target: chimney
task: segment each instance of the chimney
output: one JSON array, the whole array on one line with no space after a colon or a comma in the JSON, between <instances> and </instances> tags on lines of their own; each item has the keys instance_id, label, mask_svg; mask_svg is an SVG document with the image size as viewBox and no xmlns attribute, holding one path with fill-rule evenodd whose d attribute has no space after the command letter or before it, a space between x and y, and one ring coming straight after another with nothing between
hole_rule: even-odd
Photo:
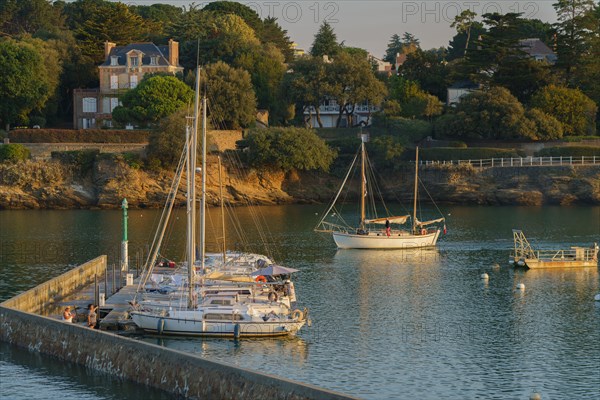
<instances>
[{"instance_id":1,"label":"chimney","mask_svg":"<svg viewBox=\"0 0 600 400\"><path fill-rule=\"evenodd\" d=\"M107 59L111 51L116 45L115 43L107 41L105 41L104 46L104 51L105 59Z\"/></svg>"},{"instance_id":2,"label":"chimney","mask_svg":"<svg viewBox=\"0 0 600 400\"><path fill-rule=\"evenodd\" d=\"M168 45L169 49L169 53L168 58L169 64L173 66L178 66L179 64L179 49L178 42L174 41L173 39L169 39Z\"/></svg>"}]
</instances>

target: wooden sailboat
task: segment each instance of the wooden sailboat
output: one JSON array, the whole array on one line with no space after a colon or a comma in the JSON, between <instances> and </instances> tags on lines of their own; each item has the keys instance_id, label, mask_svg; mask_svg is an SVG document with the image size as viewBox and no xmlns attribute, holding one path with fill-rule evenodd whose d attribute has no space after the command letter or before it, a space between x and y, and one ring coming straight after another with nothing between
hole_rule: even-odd
<instances>
[{"instance_id":1,"label":"wooden sailboat","mask_svg":"<svg viewBox=\"0 0 600 400\"><path fill-rule=\"evenodd\" d=\"M331 233L338 248L345 249L397 249L430 247L436 245L441 229L435 224L442 224L446 221L442 218L426 221L419 221L417 217L418 173L418 147L416 151L413 215L378 217L367 218L366 211L367 189L367 176L366 172L367 160L365 145L368 139L368 134L361 134L361 144L360 151L361 167L360 218L358 226L351 226L339 217L336 223L325 220L332 215L339 216L338 212L331 214L354 166L356 159L352 164L341 187L331 205L318 224L314 231ZM411 228L402 228L409 220L411 220ZM383 224L385 229L380 228Z\"/></svg>"}]
</instances>

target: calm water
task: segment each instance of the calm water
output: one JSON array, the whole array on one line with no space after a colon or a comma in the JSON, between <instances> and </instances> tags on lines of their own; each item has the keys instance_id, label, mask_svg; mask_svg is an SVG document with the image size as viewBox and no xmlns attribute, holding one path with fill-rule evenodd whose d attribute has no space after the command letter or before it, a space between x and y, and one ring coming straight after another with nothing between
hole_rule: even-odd
<instances>
[{"instance_id":1,"label":"calm water","mask_svg":"<svg viewBox=\"0 0 600 400\"><path fill-rule=\"evenodd\" d=\"M141 339L223 361L370 399L433 399L444 398L528 399L532 392L540 392L543 399L600 399L600 304L592 299L600 290L598 269L543 271L514 270L507 265L514 227L522 227L534 247L565 247L600 242L600 207L444 207L448 220L448 234L442 237L437 250L409 251L336 251L332 239L311 232L323 207L311 206L260 207L258 214L242 208L235 211L242 225L255 226L254 221L259 220L269 229L246 229L247 239L235 238L233 221L230 228L231 241L255 251L272 253L278 262L302 270L295 279L300 303L310 308L314 327L303 330L298 338L283 340L221 340L145 338ZM0 211L0 299L6 299L99 254L107 254L114 260L119 251L119 211ZM21 399L59 397L65 399L162 398L156 392L106 376L1 344L0 375L0 398ZM153 210L130 211L130 255L142 250L150 240L158 214ZM183 253L183 225L170 229L164 254L178 260ZM214 211L208 219L209 228L221 218ZM478 275L487 271L490 281L484 285ZM527 285L524 293L514 290L518 282ZM217 249L212 239L208 250Z\"/></svg>"}]
</instances>

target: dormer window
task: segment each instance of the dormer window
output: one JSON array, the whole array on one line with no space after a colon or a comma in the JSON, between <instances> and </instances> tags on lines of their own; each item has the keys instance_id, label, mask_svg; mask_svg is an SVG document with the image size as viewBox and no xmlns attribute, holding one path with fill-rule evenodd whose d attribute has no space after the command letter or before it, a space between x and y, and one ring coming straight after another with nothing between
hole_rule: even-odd
<instances>
[{"instance_id":1,"label":"dormer window","mask_svg":"<svg viewBox=\"0 0 600 400\"><path fill-rule=\"evenodd\" d=\"M136 67L139 66L139 58L136 56L132 56L130 59L130 64L132 67Z\"/></svg>"},{"instance_id":2,"label":"dormer window","mask_svg":"<svg viewBox=\"0 0 600 400\"><path fill-rule=\"evenodd\" d=\"M157 59L157 57L155 56L151 56L150 61L150 65L156 65L158 64Z\"/></svg>"},{"instance_id":3,"label":"dormer window","mask_svg":"<svg viewBox=\"0 0 600 400\"><path fill-rule=\"evenodd\" d=\"M116 56L111 56L111 61L110 65L113 66L119 65L118 64L118 57Z\"/></svg>"}]
</instances>

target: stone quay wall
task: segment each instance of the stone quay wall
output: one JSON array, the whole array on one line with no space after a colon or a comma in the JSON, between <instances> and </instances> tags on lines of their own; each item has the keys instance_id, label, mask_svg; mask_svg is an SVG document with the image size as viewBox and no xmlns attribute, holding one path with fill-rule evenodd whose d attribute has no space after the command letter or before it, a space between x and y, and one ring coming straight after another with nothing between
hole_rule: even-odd
<instances>
[{"instance_id":1,"label":"stone quay wall","mask_svg":"<svg viewBox=\"0 0 600 400\"><path fill-rule=\"evenodd\" d=\"M198 356L182 352L70 323L36 314L46 304L77 289L82 282L89 282L98 270L106 267L106 256L102 256L0 304L0 340L63 360L85 366L91 369L123 379L127 379L183 397L195 399L284 399L288 400L311 399L348 399L352 397L305 384L217 362L206 360Z\"/></svg>"}]
</instances>

